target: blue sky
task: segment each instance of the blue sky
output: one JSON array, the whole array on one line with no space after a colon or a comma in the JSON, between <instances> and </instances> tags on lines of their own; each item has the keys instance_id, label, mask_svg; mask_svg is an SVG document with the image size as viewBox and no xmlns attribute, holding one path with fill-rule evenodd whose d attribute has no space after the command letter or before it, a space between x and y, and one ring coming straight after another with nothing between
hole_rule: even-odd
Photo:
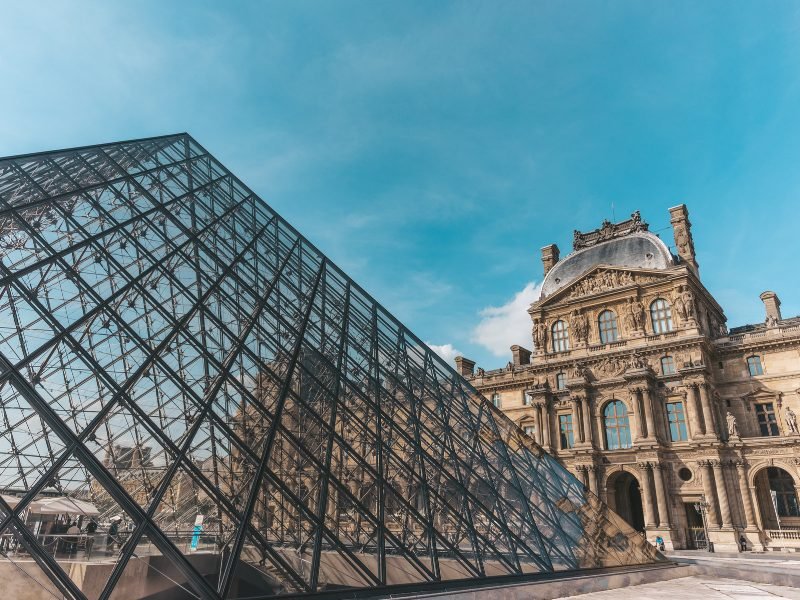
<instances>
[{"instance_id":1,"label":"blue sky","mask_svg":"<svg viewBox=\"0 0 800 600\"><path fill-rule=\"evenodd\" d=\"M764 319L758 293L769 288L780 294L785 315L800 315L800 4L793 2L319 2L4 2L0 28L0 156L183 131L195 137L419 335L449 354L454 347L487 368L504 365L512 342L530 347L528 316L523 312L541 278L540 247L553 242L568 251L573 229L593 229L605 218L623 218L635 209L672 245L667 207L688 204L703 281L721 303L733 326Z\"/></svg>"}]
</instances>

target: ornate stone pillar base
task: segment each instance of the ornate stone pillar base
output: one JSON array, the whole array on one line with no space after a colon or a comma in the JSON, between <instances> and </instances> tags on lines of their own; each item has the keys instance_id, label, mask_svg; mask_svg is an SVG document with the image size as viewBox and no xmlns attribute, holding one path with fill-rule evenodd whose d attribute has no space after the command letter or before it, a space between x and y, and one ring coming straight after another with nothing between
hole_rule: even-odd
<instances>
[{"instance_id":1,"label":"ornate stone pillar base","mask_svg":"<svg viewBox=\"0 0 800 600\"><path fill-rule=\"evenodd\" d=\"M710 541L714 544L714 550L718 552L738 552L738 532L732 528L724 528L722 529L709 530Z\"/></svg>"}]
</instances>

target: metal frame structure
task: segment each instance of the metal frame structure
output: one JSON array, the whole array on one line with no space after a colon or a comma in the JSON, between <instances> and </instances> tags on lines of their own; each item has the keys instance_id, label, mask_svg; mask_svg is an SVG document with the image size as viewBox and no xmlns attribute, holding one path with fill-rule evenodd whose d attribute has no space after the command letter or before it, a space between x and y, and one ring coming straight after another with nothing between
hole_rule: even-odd
<instances>
[{"instance_id":1,"label":"metal frame structure","mask_svg":"<svg viewBox=\"0 0 800 600\"><path fill-rule=\"evenodd\" d=\"M23 572L50 596L72 598L179 597L211 599L323 593L338 590L420 589L438 582L554 573L565 570L651 563L658 559L653 549L370 296L187 134L168 136L0 159L0 490L19 499L0 498L0 537L5 537L0 574ZM46 494L92 501L99 509L98 558L82 557L48 541L33 507ZM202 514L202 535L214 540L211 551L195 552L180 545ZM122 524L117 537L105 532L113 521Z\"/></svg>"}]
</instances>

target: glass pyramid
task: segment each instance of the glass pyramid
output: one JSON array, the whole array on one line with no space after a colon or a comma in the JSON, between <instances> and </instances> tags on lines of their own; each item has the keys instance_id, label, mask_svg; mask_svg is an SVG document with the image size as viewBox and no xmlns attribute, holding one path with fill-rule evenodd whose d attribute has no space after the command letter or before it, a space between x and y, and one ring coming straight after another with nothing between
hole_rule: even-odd
<instances>
[{"instance_id":1,"label":"glass pyramid","mask_svg":"<svg viewBox=\"0 0 800 600\"><path fill-rule=\"evenodd\" d=\"M263 598L286 594L349 593L431 589L495 577L546 577L557 571L654 563L659 557L648 544L316 248L187 134L0 159L0 541L0 580L21 581L44 598Z\"/></svg>"}]
</instances>

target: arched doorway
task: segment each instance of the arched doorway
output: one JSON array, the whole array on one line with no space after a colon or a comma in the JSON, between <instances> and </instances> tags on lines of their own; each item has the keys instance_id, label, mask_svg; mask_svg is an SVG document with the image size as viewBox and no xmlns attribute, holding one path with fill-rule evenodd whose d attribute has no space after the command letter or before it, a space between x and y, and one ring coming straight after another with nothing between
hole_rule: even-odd
<instances>
[{"instance_id":1,"label":"arched doorway","mask_svg":"<svg viewBox=\"0 0 800 600\"><path fill-rule=\"evenodd\" d=\"M779 519L781 527L796 527L800 525L800 506L794 480L790 473L779 467L767 467L760 470L756 475L754 479L757 499L763 525L766 530L779 529Z\"/></svg>"},{"instance_id":2,"label":"arched doorway","mask_svg":"<svg viewBox=\"0 0 800 600\"><path fill-rule=\"evenodd\" d=\"M607 497L611 508L636 530L641 532L645 532L643 508L639 482L630 472L621 471L612 475L607 482Z\"/></svg>"}]
</instances>

